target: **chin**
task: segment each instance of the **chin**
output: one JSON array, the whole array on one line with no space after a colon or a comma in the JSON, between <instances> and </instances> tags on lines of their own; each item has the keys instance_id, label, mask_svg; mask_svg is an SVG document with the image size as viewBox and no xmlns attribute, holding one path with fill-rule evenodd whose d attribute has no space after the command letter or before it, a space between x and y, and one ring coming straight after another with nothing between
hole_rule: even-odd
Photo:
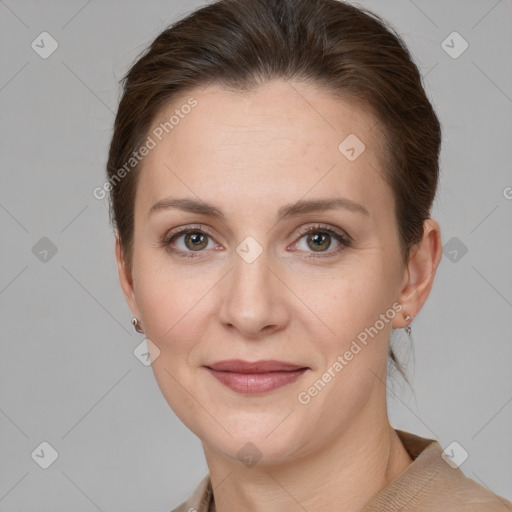
<instances>
[{"instance_id":1,"label":"chin","mask_svg":"<svg viewBox=\"0 0 512 512\"><path fill-rule=\"evenodd\" d=\"M300 425L288 418L283 422L287 414L271 415L264 415L260 413L236 418L232 417L230 422L225 417L221 427L216 424L213 428L211 423L196 422L196 427L200 425L199 429L189 426L199 438L213 450L232 460L238 460L248 467L255 464L262 465L274 465L293 460L300 455L296 452L297 447L303 447L308 444L304 438L304 422Z\"/></svg>"},{"instance_id":2,"label":"chin","mask_svg":"<svg viewBox=\"0 0 512 512\"><path fill-rule=\"evenodd\" d=\"M227 458L238 461L245 467L250 468L255 465L262 466L268 466L279 465L294 460L295 456L290 450L290 446L296 446L297 442L284 438L272 440L265 438L266 434L262 434L261 438L237 438L233 439L228 436L222 439L210 439L206 440L207 444L216 451L221 453Z\"/></svg>"}]
</instances>

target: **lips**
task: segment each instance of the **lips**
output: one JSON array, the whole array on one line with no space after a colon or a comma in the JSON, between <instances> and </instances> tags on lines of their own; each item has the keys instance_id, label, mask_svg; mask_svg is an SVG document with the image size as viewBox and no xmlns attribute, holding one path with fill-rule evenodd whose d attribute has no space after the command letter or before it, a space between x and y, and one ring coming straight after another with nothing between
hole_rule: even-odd
<instances>
[{"instance_id":1,"label":"lips","mask_svg":"<svg viewBox=\"0 0 512 512\"><path fill-rule=\"evenodd\" d=\"M234 391L243 394L263 394L285 385L293 382L310 368L290 363L272 360L268 360L252 362L240 360L225 360L206 366L209 372L220 382Z\"/></svg>"},{"instance_id":2,"label":"lips","mask_svg":"<svg viewBox=\"0 0 512 512\"><path fill-rule=\"evenodd\" d=\"M273 360L265 360L253 362L250 362L238 359L234 359L230 360L226 360L217 362L206 366L209 368L219 371L223 371L241 373L249 373L253 374L258 373L281 372L292 371L298 370L306 367L290 363Z\"/></svg>"}]
</instances>

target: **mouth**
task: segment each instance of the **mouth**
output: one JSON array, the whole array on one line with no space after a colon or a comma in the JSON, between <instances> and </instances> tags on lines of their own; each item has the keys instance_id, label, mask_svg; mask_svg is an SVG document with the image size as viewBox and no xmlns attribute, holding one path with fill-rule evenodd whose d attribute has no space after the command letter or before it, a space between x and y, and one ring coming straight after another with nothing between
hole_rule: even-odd
<instances>
[{"instance_id":1,"label":"mouth","mask_svg":"<svg viewBox=\"0 0 512 512\"><path fill-rule=\"evenodd\" d=\"M234 391L243 394L261 394L266 393L296 381L301 376L310 368L303 366L285 362L270 360L251 362L240 360L225 360L204 367L220 382Z\"/></svg>"}]
</instances>

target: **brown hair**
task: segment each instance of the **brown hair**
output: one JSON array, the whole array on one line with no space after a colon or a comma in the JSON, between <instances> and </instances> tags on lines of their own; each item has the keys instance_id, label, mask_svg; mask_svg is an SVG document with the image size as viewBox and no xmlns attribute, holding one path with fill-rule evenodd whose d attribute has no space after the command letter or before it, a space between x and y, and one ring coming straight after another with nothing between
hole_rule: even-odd
<instances>
[{"instance_id":1,"label":"brown hair","mask_svg":"<svg viewBox=\"0 0 512 512\"><path fill-rule=\"evenodd\" d=\"M423 88L419 71L400 36L374 13L338 0L219 0L194 11L159 34L122 79L123 91L116 117L107 164L107 176L109 181L111 220L119 236L126 266L131 269L132 259L135 197L139 164L130 172L119 173L144 141L157 114L179 94L196 87L215 83L237 91L250 91L274 77L316 84L371 111L379 122L378 129L383 144L382 165L385 179L394 191L396 218L403 264L407 264L412 246L422 241L424 221L429 218L438 183L438 162L441 140L441 126ZM390 357L404 378L407 379L391 348Z\"/></svg>"}]
</instances>

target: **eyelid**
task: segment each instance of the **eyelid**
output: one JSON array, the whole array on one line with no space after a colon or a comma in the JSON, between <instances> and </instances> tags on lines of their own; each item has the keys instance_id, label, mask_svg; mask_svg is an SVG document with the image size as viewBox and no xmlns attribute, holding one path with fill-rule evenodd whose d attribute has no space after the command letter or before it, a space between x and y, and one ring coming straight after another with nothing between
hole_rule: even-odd
<instances>
[{"instance_id":1,"label":"eyelid","mask_svg":"<svg viewBox=\"0 0 512 512\"><path fill-rule=\"evenodd\" d=\"M189 224L191 225L179 226L167 232L163 237L164 239L169 240L174 236L179 234L180 235L186 234L187 232L194 231L201 231L211 236L209 231L209 227L203 224Z\"/></svg>"},{"instance_id":2,"label":"eyelid","mask_svg":"<svg viewBox=\"0 0 512 512\"><path fill-rule=\"evenodd\" d=\"M319 222L317 223L313 223L308 226L300 228L299 233L300 237L313 231L332 233L344 239L347 243L352 241L352 237L342 230L333 226L323 223Z\"/></svg>"}]
</instances>

